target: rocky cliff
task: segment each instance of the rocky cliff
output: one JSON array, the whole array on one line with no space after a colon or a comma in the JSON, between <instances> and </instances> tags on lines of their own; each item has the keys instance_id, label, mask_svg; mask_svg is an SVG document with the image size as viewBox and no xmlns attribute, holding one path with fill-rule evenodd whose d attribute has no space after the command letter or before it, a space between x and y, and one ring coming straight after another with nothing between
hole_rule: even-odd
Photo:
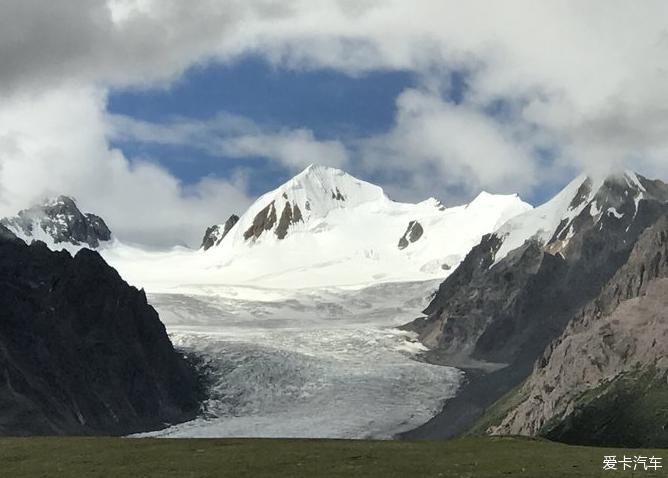
<instances>
[{"instance_id":1,"label":"rocky cliff","mask_svg":"<svg viewBox=\"0 0 668 478\"><path fill-rule=\"evenodd\" d=\"M584 444L627 446L668 446L668 384L665 379L668 368L668 216L664 215L643 233L626 262L608 283L600 295L577 314L560 337L551 344L537 363L530 378L515 394L523 399L507 413L499 425L492 426L488 431L497 434L541 435L568 442Z\"/></svg>"},{"instance_id":2,"label":"rocky cliff","mask_svg":"<svg viewBox=\"0 0 668 478\"><path fill-rule=\"evenodd\" d=\"M548 204L513 219L493 234L486 236L457 269L441 286L438 293L425 312L428 316L409 325L431 349L426 358L478 371L469 374L471 381L458 396L447 404L444 413L409 436L416 438L438 438L455 436L466 431L504 395L524 381L551 342L562 335L579 311L602 293L605 286L627 262L636 243L647 228L653 226L668 209L668 185L630 173L626 173L597 182L588 178L579 179Z\"/></svg>"},{"instance_id":3,"label":"rocky cliff","mask_svg":"<svg viewBox=\"0 0 668 478\"><path fill-rule=\"evenodd\" d=\"M67 434L85 435L100 434L118 435L161 428L167 424L192 418L198 409L199 387L195 372L182 356L175 351L155 310L148 305L144 293L130 286L95 252L84 248L73 257L67 252L52 252L43 243L36 241L30 246L11 237L5 227L0 232L0 266L0 435Z\"/></svg>"}]
</instances>

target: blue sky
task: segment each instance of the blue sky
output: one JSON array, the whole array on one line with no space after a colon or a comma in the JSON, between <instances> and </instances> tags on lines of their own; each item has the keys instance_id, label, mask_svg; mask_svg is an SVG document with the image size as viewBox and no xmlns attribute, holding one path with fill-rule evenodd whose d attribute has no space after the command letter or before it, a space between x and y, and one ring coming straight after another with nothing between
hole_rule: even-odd
<instances>
[{"instance_id":1,"label":"blue sky","mask_svg":"<svg viewBox=\"0 0 668 478\"><path fill-rule=\"evenodd\" d=\"M190 68L175 83L148 88L131 88L112 90L108 99L108 113L130 117L137 120L160 124L175 118L206 121L221 113L238 115L270 128L305 129L311 130L317 140L335 140L345 144L354 143L356 139L381 135L391 130L395 122L397 98L404 90L421 87L421 77L413 71L381 70L352 75L332 69L286 69L277 67L257 56L246 56L227 64L211 63ZM122 150L129 159L150 160L161 165L187 185L195 184L204 177L227 178L242 170L248 175L247 191L250 196L257 196L280 185L294 175L294 171L264 156L257 156L241 158L203 151L191 144L161 144L126 138L112 141L112 145ZM459 105L467 94L467 74L460 71L444 72L449 79L446 88L439 90L445 101ZM411 187L408 183L402 185L401 173L390 170L368 173L357 171L353 160L348 170L366 180L380 184L388 180L400 187ZM411 196L419 200L433 195L446 202L453 196L460 200L475 195L479 191L467 191L457 185L450 185L447 191L431 190ZM530 202L539 203L547 199L560 188L562 184L546 184L523 197ZM508 114L508 106L502 100L489 105L485 114L502 122ZM315 156L311 161L320 162Z\"/></svg>"},{"instance_id":2,"label":"blue sky","mask_svg":"<svg viewBox=\"0 0 668 478\"><path fill-rule=\"evenodd\" d=\"M312 131L318 140L346 140L383 133L392 127L396 98L404 89L414 87L418 81L416 75L408 71L381 71L352 76L329 69L305 70L296 71L277 68L257 56L248 56L228 64L212 64L190 68L178 81L170 85L146 89L112 90L108 100L108 112L154 123L160 123L172 118L207 120L222 112L242 116L263 125L291 129L306 128ZM113 142L129 157L149 158L159 163L186 183L194 183L206 176L227 177L239 168L250 172L249 194L258 195L279 185L291 177L293 172L264 157L246 158L242 159L208 154L188 145L168 145L129 140ZM373 176L365 179L373 181Z\"/></svg>"},{"instance_id":3,"label":"blue sky","mask_svg":"<svg viewBox=\"0 0 668 478\"><path fill-rule=\"evenodd\" d=\"M668 117L665 113L668 63L668 3L657 1L637 2L491 1L444 1L252 0L237 1L181 0L73 0L66 2L30 2L12 0L0 2L0 21L8 19L10 28L0 28L0 193L0 215L7 215L53 194L71 194L80 200L83 206L104 216L121 238L151 244L196 243L203 229L247 208L256 196L285 181L311 162L340 167L359 177L381 185L394 200L417 201L433 195L449 204L465 202L483 190L495 193L517 193L534 204L543 201L579 173L601 175L627 168L655 178L668 178Z\"/></svg>"}]
</instances>

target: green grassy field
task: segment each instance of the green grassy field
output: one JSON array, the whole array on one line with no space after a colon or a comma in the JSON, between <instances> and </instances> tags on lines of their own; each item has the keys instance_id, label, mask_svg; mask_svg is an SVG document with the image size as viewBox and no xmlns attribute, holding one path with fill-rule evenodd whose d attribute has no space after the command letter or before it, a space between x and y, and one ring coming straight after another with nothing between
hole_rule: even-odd
<instances>
[{"instance_id":1,"label":"green grassy field","mask_svg":"<svg viewBox=\"0 0 668 478\"><path fill-rule=\"evenodd\" d=\"M631 456L639 454L629 450L615 450L566 446L545 441L504 438L472 438L449 442L345 441L317 440L185 440L86 438L18 438L0 440L0 477L46 477L118 478L127 477L193 478L206 477L383 477L466 477L475 478L498 477L531 477L668 476L668 472L623 471L613 472L602 470L603 455ZM668 461L668 450L654 451L643 450L642 455L656 456Z\"/></svg>"}]
</instances>

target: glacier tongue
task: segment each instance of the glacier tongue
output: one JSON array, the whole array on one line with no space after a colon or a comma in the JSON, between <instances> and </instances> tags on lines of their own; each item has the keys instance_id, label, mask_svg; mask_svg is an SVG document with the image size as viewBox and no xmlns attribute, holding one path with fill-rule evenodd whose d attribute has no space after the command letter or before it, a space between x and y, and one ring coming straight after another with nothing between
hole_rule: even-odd
<instances>
[{"instance_id":1,"label":"glacier tongue","mask_svg":"<svg viewBox=\"0 0 668 478\"><path fill-rule=\"evenodd\" d=\"M224 287L194 288L185 294L149 294L149 301L160 313L176 346L205 358L213 382L204 417L148 435L162 437L236 437L391 438L396 434L419 426L439 411L443 400L454 395L462 376L456 369L431 365L412 359L423 349L409 333L390 328L422 308L438 284L433 281L423 283L383 284L357 291L329 289L299 293L277 290L255 292L256 300L239 299L236 294L252 297L255 291Z\"/></svg>"}]
</instances>

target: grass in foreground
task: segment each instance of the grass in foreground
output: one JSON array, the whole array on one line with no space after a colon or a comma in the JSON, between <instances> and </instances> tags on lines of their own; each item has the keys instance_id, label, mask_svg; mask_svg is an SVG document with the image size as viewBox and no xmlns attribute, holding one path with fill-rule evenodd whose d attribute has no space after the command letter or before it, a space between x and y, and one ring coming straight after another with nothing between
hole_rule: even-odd
<instances>
[{"instance_id":1,"label":"grass in foreground","mask_svg":"<svg viewBox=\"0 0 668 478\"><path fill-rule=\"evenodd\" d=\"M602 470L603 455L631 456L639 454L630 450L616 450L566 446L545 441L508 438L472 438L449 442L345 441L317 440L243 440L239 439L193 440L88 438L18 438L0 440L0 475L14 478L27 477L104 477L123 478L158 477L163 478L238 477L307 478L326 477L466 477L473 478L502 477L535 477L668 476L668 472L621 471L613 472ZM668 461L668 450L642 451L642 455L656 456Z\"/></svg>"}]
</instances>

